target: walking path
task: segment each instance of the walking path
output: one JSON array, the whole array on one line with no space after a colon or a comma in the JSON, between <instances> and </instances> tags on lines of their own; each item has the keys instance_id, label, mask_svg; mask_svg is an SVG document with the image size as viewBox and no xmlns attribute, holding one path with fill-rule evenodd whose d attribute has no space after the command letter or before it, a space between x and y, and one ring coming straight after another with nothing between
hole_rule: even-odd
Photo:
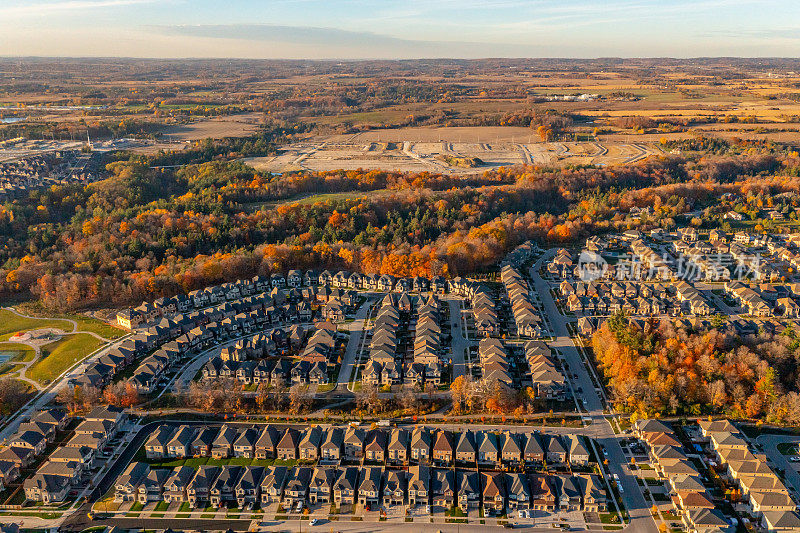
<instances>
[{"instance_id":1,"label":"walking path","mask_svg":"<svg viewBox=\"0 0 800 533\"><path fill-rule=\"evenodd\" d=\"M36 381L26 376L27 370L41 359L41 343L33 342L30 340L15 340L7 342L25 345L34 350L35 354L34 358L29 361L15 361L14 364L20 367L7 375L13 377L28 384L36 390L41 391L47 388ZM34 320L51 321L58 321L70 324L72 328L71 332L56 328L47 328L58 332L57 334L61 337L77 334L85 334L93 337L105 343L109 343L114 340L105 338L93 332L80 330L78 323L74 320L67 318L50 318L33 316L24 314L11 307L1 308L23 318Z\"/></svg>"}]
</instances>

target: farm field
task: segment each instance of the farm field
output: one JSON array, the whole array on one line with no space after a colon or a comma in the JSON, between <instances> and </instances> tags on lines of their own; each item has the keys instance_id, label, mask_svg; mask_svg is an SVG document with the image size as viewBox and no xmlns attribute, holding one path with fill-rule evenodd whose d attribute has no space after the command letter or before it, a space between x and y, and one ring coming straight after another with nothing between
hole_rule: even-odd
<instances>
[{"instance_id":1,"label":"farm field","mask_svg":"<svg viewBox=\"0 0 800 533\"><path fill-rule=\"evenodd\" d=\"M168 126L162 130L163 136L172 141L192 141L205 138L242 137L251 135L257 131L262 115L254 113L247 113L231 116L199 120L189 124Z\"/></svg>"}]
</instances>

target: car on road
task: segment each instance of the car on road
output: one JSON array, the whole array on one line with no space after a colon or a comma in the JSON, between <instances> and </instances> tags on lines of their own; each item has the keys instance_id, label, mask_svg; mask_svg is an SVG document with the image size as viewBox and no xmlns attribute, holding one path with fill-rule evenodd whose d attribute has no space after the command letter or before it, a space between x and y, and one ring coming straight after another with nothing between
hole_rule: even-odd
<instances>
[{"instance_id":1,"label":"car on road","mask_svg":"<svg viewBox=\"0 0 800 533\"><path fill-rule=\"evenodd\" d=\"M431 507L430 505L426 505L426 514L431 514Z\"/></svg>"},{"instance_id":2,"label":"car on road","mask_svg":"<svg viewBox=\"0 0 800 533\"><path fill-rule=\"evenodd\" d=\"M309 526L314 526L318 524L319 522L320 521L316 518L312 518L309 523L311 525Z\"/></svg>"}]
</instances>

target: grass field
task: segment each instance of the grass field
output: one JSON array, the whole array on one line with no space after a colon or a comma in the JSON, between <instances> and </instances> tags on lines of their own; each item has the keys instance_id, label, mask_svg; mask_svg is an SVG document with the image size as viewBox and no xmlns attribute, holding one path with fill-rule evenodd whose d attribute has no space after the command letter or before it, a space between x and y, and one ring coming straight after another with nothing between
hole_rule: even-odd
<instances>
[{"instance_id":1,"label":"grass field","mask_svg":"<svg viewBox=\"0 0 800 533\"><path fill-rule=\"evenodd\" d=\"M215 459L208 457L199 457L197 458L178 459L165 461L147 461L150 465L152 469L159 468L176 468L182 466L189 466L193 468L197 468L202 465L219 466L227 465L240 466L270 466L280 463L286 466L291 466L296 462L291 462L293 464L283 464L288 462L283 462L270 459L257 459L239 458Z\"/></svg>"},{"instance_id":2,"label":"grass field","mask_svg":"<svg viewBox=\"0 0 800 533\"><path fill-rule=\"evenodd\" d=\"M67 321L55 319L36 319L21 317L5 309L0 309L0 341L7 341L9 337L20 331L25 331L33 329L50 328L57 328L69 332L73 329L71 324Z\"/></svg>"},{"instance_id":3,"label":"grass field","mask_svg":"<svg viewBox=\"0 0 800 533\"><path fill-rule=\"evenodd\" d=\"M17 332L45 328L56 328L70 333L73 329L73 325L67 320L72 320L77 323L78 331L92 332L105 338L114 339L125 335L125 331L96 319L81 315L59 315L54 317L28 318L19 316L6 309L0 309L0 341L5 341ZM19 311L24 314L37 315L42 311L23 309Z\"/></svg>"},{"instance_id":4,"label":"grass field","mask_svg":"<svg viewBox=\"0 0 800 533\"><path fill-rule=\"evenodd\" d=\"M125 335L126 331L89 317L81 316L70 316L78 325L78 330L81 331L92 332L105 338L110 339L115 339Z\"/></svg>"},{"instance_id":5,"label":"grass field","mask_svg":"<svg viewBox=\"0 0 800 533\"><path fill-rule=\"evenodd\" d=\"M29 369L26 376L43 384L47 384L77 362L101 346L103 342L89 335L78 333L63 338L42 348L42 358Z\"/></svg>"},{"instance_id":6,"label":"grass field","mask_svg":"<svg viewBox=\"0 0 800 533\"><path fill-rule=\"evenodd\" d=\"M112 339L118 338L126 334L124 330L106 323L100 320L76 313L72 314L52 314L41 306L38 302L27 302L16 307L16 310L23 314L35 317L41 317L48 320L73 320L77 325L78 331L92 332L105 338ZM71 323L65 331L72 331Z\"/></svg>"},{"instance_id":7,"label":"grass field","mask_svg":"<svg viewBox=\"0 0 800 533\"><path fill-rule=\"evenodd\" d=\"M36 355L34 349L29 346L23 344L7 342L0 342L0 353L5 352L11 352L15 354L8 360L14 362L25 362L32 361Z\"/></svg>"}]
</instances>

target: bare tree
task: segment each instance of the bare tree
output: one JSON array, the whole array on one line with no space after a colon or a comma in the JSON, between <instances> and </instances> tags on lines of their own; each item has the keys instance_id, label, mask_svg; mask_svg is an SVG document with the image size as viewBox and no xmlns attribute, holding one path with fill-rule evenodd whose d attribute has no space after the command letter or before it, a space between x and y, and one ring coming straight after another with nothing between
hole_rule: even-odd
<instances>
[{"instance_id":1,"label":"bare tree","mask_svg":"<svg viewBox=\"0 0 800 533\"><path fill-rule=\"evenodd\" d=\"M306 387L298 383L293 385L290 389L289 394L290 408L292 412L297 413L303 412L311 406L311 399L307 391Z\"/></svg>"}]
</instances>

